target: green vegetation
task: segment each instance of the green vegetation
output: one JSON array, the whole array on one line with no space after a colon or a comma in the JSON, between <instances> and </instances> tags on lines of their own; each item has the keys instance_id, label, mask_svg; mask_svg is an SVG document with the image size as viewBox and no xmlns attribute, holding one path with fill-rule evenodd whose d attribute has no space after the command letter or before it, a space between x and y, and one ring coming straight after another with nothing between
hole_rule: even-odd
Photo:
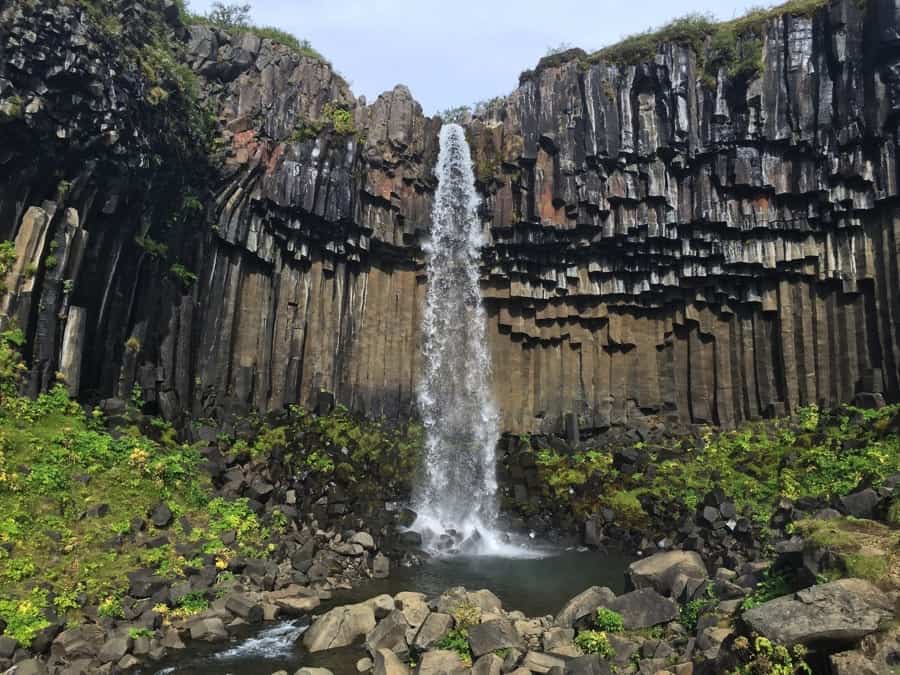
<instances>
[{"instance_id":1,"label":"green vegetation","mask_svg":"<svg viewBox=\"0 0 900 675\"><path fill-rule=\"evenodd\" d=\"M19 119L23 116L24 109L24 105L20 96L15 94L8 97L0 102L0 123L8 122Z\"/></svg>"},{"instance_id":2,"label":"green vegetation","mask_svg":"<svg viewBox=\"0 0 900 675\"><path fill-rule=\"evenodd\" d=\"M259 26L252 24L250 17L251 5L246 4L214 2L209 12L204 15L186 14L185 18L186 22L212 25L233 33L251 33L263 39L270 39L275 42L288 47L302 55L323 62L327 62L321 54L313 48L308 40L301 40L286 31L271 26Z\"/></svg>"},{"instance_id":3,"label":"green vegetation","mask_svg":"<svg viewBox=\"0 0 900 675\"><path fill-rule=\"evenodd\" d=\"M578 633L574 641L576 646L586 654L597 654L604 659L610 659L615 657L615 651L612 646L606 633L601 631L589 630L583 630Z\"/></svg>"},{"instance_id":4,"label":"green vegetation","mask_svg":"<svg viewBox=\"0 0 900 675\"><path fill-rule=\"evenodd\" d=\"M170 273L180 284L184 290L188 290L197 282L197 275L189 270L181 262L176 262L170 268Z\"/></svg>"},{"instance_id":5,"label":"green vegetation","mask_svg":"<svg viewBox=\"0 0 900 675\"><path fill-rule=\"evenodd\" d=\"M742 663L733 671L733 675L812 675L812 670L805 661L806 649L801 645L796 645L790 650L784 646L775 644L763 636L754 636L752 643L748 638L741 636L734 641L734 650Z\"/></svg>"},{"instance_id":6,"label":"green vegetation","mask_svg":"<svg viewBox=\"0 0 900 675\"><path fill-rule=\"evenodd\" d=\"M202 565L200 559L187 559L176 552L175 543L194 543L223 570L234 555L265 557L275 547L268 540L284 526L284 522L263 522L250 508L246 500L213 499L208 477L199 469L201 456L195 447L176 442L174 429L164 421L143 417L132 408L127 414L134 423L112 436L103 427L103 416L98 410L87 415L60 385L34 400L16 394L16 379L21 365L15 348L21 340L21 331L12 330L0 342L0 363L4 363L0 392L0 617L9 624L5 632L26 646L47 623L43 613L51 605L72 624L80 621L80 596L97 605L101 617L123 616L122 598L128 586L127 571L149 566L170 579L183 575L185 567ZM131 537L131 522L145 518L161 498L179 518L170 528L158 531L150 524L145 535L167 534L170 543L148 549ZM188 595L175 612L197 612L206 600ZM226 546L220 534L231 533L234 543ZM182 525L182 517L192 525L187 531Z\"/></svg>"},{"instance_id":7,"label":"green vegetation","mask_svg":"<svg viewBox=\"0 0 900 675\"><path fill-rule=\"evenodd\" d=\"M752 9L744 16L725 22L717 22L710 15L693 13L674 20L659 28L628 36L619 42L589 54L567 45L550 51L538 64L537 71L575 60L584 65L603 62L624 66L653 62L661 44L672 43L688 47L697 55L704 82L709 86L715 86L716 76L720 68L725 68L729 78L751 80L761 71L763 41L768 22L786 15L799 16L810 16L828 4L826 0L790 0L774 7ZM534 75L534 71L525 71L519 80L526 80Z\"/></svg>"},{"instance_id":8,"label":"green vegetation","mask_svg":"<svg viewBox=\"0 0 900 675\"><path fill-rule=\"evenodd\" d=\"M606 508L612 509L619 523L638 527L647 522L648 513L692 514L711 490L719 487L735 504L739 513L765 527L777 502L783 498L794 500L808 496L826 501L835 496L849 493L865 482L877 487L886 477L900 471L900 438L893 430L900 411L898 404L875 410L862 410L847 406L826 415L813 406L802 409L794 418L748 423L735 430L720 432L707 430L699 441L669 441L667 445L635 444L653 471L623 474L614 468L611 451L587 450L565 456L547 448L537 451L535 458L541 483L544 487L543 507L566 511L580 519ZM516 508L536 508L532 505L516 504Z\"/></svg>"},{"instance_id":9,"label":"green vegetation","mask_svg":"<svg viewBox=\"0 0 900 675\"><path fill-rule=\"evenodd\" d=\"M831 553L831 558L838 561L839 568L825 572L829 578L850 577L866 579L886 590L900 588L900 531L874 521L846 517L827 520L804 520L794 523L794 532L803 536L809 550L822 550Z\"/></svg>"},{"instance_id":10,"label":"green vegetation","mask_svg":"<svg viewBox=\"0 0 900 675\"><path fill-rule=\"evenodd\" d=\"M795 592L798 588L798 584L796 580L793 576L786 574L772 574L768 569L762 580L758 583L753 592L742 601L741 606L742 610L748 610L769 601Z\"/></svg>"},{"instance_id":11,"label":"green vegetation","mask_svg":"<svg viewBox=\"0 0 900 675\"><path fill-rule=\"evenodd\" d=\"M601 631L611 633L616 633L624 631L624 621L621 614L613 610L601 606L597 611L594 623L596 628Z\"/></svg>"},{"instance_id":12,"label":"green vegetation","mask_svg":"<svg viewBox=\"0 0 900 675\"><path fill-rule=\"evenodd\" d=\"M325 131L331 131L340 136L355 136L359 138L360 133L355 124L352 112L343 104L328 103L324 106L320 118L312 120L300 120L295 127L289 139L293 142L301 142L317 138Z\"/></svg>"},{"instance_id":13,"label":"green vegetation","mask_svg":"<svg viewBox=\"0 0 900 675\"><path fill-rule=\"evenodd\" d=\"M165 244L155 241L151 236L143 236L135 237L135 243L153 258L162 259L168 255L168 248Z\"/></svg>"},{"instance_id":14,"label":"green vegetation","mask_svg":"<svg viewBox=\"0 0 900 675\"><path fill-rule=\"evenodd\" d=\"M458 654L463 662L468 666L472 666L473 657L468 639L468 632L467 628L455 628L450 631L442 638L434 643L437 649L454 651Z\"/></svg>"}]
</instances>

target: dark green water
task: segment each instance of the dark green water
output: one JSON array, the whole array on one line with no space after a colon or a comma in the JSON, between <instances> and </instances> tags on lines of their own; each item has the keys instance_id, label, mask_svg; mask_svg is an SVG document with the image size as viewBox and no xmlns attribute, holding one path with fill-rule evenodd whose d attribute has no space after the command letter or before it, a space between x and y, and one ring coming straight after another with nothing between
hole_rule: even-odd
<instances>
[{"instance_id":1,"label":"dark green water","mask_svg":"<svg viewBox=\"0 0 900 675\"><path fill-rule=\"evenodd\" d=\"M352 590L335 592L333 600L322 608L356 602L384 593L393 595L402 591L414 591L434 596L453 586L464 586L471 590L488 588L498 596L507 610L520 610L530 617L556 614L569 598L594 585L607 586L618 593L624 591L624 570L632 559L616 552L605 553L566 551L540 558L459 557L431 561L419 567L395 569L389 579L369 581ZM355 662L367 654L360 646L313 654L304 653L297 640L304 630L302 622L270 624L235 636L233 641L224 645L191 645L166 662L140 672L145 674L204 675L268 675L282 668L290 673L303 666L328 667L337 675L352 675L356 673Z\"/></svg>"}]
</instances>

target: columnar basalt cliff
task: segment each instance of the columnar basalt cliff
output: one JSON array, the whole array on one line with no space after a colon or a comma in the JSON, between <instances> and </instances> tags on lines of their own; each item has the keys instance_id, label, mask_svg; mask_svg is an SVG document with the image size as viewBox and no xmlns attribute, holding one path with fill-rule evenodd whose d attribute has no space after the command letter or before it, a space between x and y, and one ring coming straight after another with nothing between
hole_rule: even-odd
<instances>
[{"instance_id":1,"label":"columnar basalt cliff","mask_svg":"<svg viewBox=\"0 0 900 675\"><path fill-rule=\"evenodd\" d=\"M900 7L888 0L840 0L808 14L781 14L765 21L756 71L735 73L724 64L710 75L708 47L661 43L654 60L632 65L592 58L577 50L539 64L511 95L480 110L466 125L484 198L485 240L483 278L496 391L506 430L554 430L568 411L598 429L654 412L722 426L812 403L849 401L860 391L897 396L900 358L900 214L897 210L896 140L900 92ZM393 417L411 414L421 358L419 328L424 290L421 244L428 233L440 120L427 118L403 86L366 105L323 61L257 37L183 25L174 4L119 2L125 33L110 39L107 26L79 4L12 2L0 19L0 236L15 239L18 259L2 304L28 335L29 388L45 388L59 370L73 393L88 397L127 397L135 385L168 417L217 417L297 403L312 407L323 388L353 409ZM203 163L172 157L157 122L173 88L146 68L148 39L164 33L197 79L196 99L215 119ZM171 175L181 164L195 167L190 175Z\"/></svg>"}]
</instances>

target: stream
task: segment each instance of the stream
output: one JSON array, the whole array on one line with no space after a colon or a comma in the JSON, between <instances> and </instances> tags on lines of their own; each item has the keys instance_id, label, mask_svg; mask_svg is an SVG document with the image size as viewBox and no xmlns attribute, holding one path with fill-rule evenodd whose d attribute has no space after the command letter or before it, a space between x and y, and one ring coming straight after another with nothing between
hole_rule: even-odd
<instances>
[{"instance_id":1,"label":"stream","mask_svg":"<svg viewBox=\"0 0 900 675\"><path fill-rule=\"evenodd\" d=\"M624 592L625 568L634 559L615 551L604 552L567 550L548 553L545 557L511 558L483 556L434 559L418 567L394 569L388 579L368 581L351 590L336 591L333 598L316 611L321 613L333 606L359 602L380 594L394 595L402 591L417 591L433 597L454 586L464 586L471 590L488 588L498 596L507 610L520 610L530 617L556 614L570 598L593 585L607 586L617 593ZM291 673L303 666L329 667L336 675L356 674L356 662L367 654L361 645L311 654L305 652L298 642L308 623L307 618L266 624L237 632L228 644L189 643L187 647L165 661L140 671L144 675L268 675L282 668Z\"/></svg>"}]
</instances>

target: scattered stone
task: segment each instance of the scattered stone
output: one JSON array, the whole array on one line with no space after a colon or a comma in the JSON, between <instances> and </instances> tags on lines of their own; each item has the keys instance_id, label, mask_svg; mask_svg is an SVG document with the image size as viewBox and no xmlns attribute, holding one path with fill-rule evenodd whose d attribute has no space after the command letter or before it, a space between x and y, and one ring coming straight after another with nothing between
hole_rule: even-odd
<instances>
[{"instance_id":1,"label":"scattered stone","mask_svg":"<svg viewBox=\"0 0 900 675\"><path fill-rule=\"evenodd\" d=\"M253 624L262 622L264 617L264 611L262 605L246 596L237 594L232 594L227 597L225 604L225 608L232 613L240 617L249 623Z\"/></svg>"},{"instance_id":2,"label":"scattered stone","mask_svg":"<svg viewBox=\"0 0 900 675\"><path fill-rule=\"evenodd\" d=\"M501 675L504 661L498 655L491 653L481 657L475 661L472 670L472 675Z\"/></svg>"},{"instance_id":3,"label":"scattered stone","mask_svg":"<svg viewBox=\"0 0 900 675\"><path fill-rule=\"evenodd\" d=\"M373 656L378 650L387 649L396 652L407 651L406 635L409 626L402 611L394 610L384 618L383 618L371 632L366 635L365 641L366 647Z\"/></svg>"},{"instance_id":4,"label":"scattered stone","mask_svg":"<svg viewBox=\"0 0 900 675\"><path fill-rule=\"evenodd\" d=\"M349 539L349 543L361 546L367 550L375 550L375 542L372 536L366 532L357 532Z\"/></svg>"},{"instance_id":5,"label":"scattered stone","mask_svg":"<svg viewBox=\"0 0 900 675\"><path fill-rule=\"evenodd\" d=\"M131 637L112 637L105 642L100 649L97 655L98 660L102 663L117 662L128 653L132 646L132 642Z\"/></svg>"},{"instance_id":6,"label":"scattered stone","mask_svg":"<svg viewBox=\"0 0 900 675\"><path fill-rule=\"evenodd\" d=\"M522 667L533 673L545 674L550 672L552 668L565 668L566 661L564 659L548 654L532 651L526 653L521 665Z\"/></svg>"},{"instance_id":7,"label":"scattered stone","mask_svg":"<svg viewBox=\"0 0 900 675\"><path fill-rule=\"evenodd\" d=\"M150 516L151 522L158 528L165 528L169 526L173 520L173 514L170 508L163 502L161 502L152 509Z\"/></svg>"}]
</instances>

